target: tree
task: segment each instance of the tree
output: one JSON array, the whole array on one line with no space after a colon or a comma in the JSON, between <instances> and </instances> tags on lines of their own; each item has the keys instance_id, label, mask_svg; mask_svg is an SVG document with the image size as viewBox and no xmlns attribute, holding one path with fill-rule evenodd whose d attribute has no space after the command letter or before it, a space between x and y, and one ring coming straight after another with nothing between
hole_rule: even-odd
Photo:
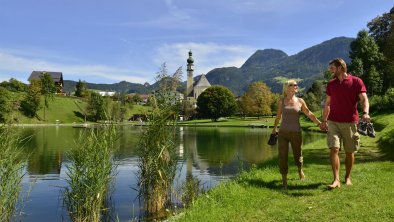
<instances>
[{"instance_id":1,"label":"tree","mask_svg":"<svg viewBox=\"0 0 394 222\"><path fill-rule=\"evenodd\" d=\"M234 114L236 110L236 105L235 98L232 92L227 88L223 86L211 86L204 91L197 99L197 111L200 117L209 118L216 122L220 117L226 117L230 116Z\"/></svg>"},{"instance_id":2,"label":"tree","mask_svg":"<svg viewBox=\"0 0 394 222\"><path fill-rule=\"evenodd\" d=\"M373 38L374 38L385 58L383 62L383 69L380 71L383 71L382 77L383 81L383 92L390 88L394 85L394 24L394 6L389 13L385 13L382 15L377 17L368 23L369 32Z\"/></svg>"},{"instance_id":3,"label":"tree","mask_svg":"<svg viewBox=\"0 0 394 222\"><path fill-rule=\"evenodd\" d=\"M87 112L90 118L94 121L102 120L106 118L106 114L105 112L106 108L105 104L104 99L100 94L93 92L91 92L88 99Z\"/></svg>"},{"instance_id":4,"label":"tree","mask_svg":"<svg viewBox=\"0 0 394 222\"><path fill-rule=\"evenodd\" d=\"M314 93L310 92L309 92L305 94L303 98L305 102L308 106L308 107L311 111L315 111L319 110L320 106L320 100L318 100Z\"/></svg>"},{"instance_id":5,"label":"tree","mask_svg":"<svg viewBox=\"0 0 394 222\"><path fill-rule=\"evenodd\" d=\"M28 87L27 86L27 85L13 78L10 78L10 80L8 82L6 81L1 82L0 85L1 86L5 88L10 91L17 92L26 92Z\"/></svg>"},{"instance_id":6,"label":"tree","mask_svg":"<svg viewBox=\"0 0 394 222\"><path fill-rule=\"evenodd\" d=\"M278 108L278 102L277 102L281 97L281 95L276 93L273 93L272 96L271 110L273 111L273 115L277 113L276 112Z\"/></svg>"},{"instance_id":7,"label":"tree","mask_svg":"<svg viewBox=\"0 0 394 222\"><path fill-rule=\"evenodd\" d=\"M23 111L26 116L31 117L37 116L37 112L40 108L41 98L41 81L39 80L32 80L29 85L27 93L24 99L21 104L21 107Z\"/></svg>"},{"instance_id":8,"label":"tree","mask_svg":"<svg viewBox=\"0 0 394 222\"><path fill-rule=\"evenodd\" d=\"M9 119L9 115L12 111L12 102L10 98L11 97L11 93L6 89L5 88L0 86L0 123L4 123L8 121Z\"/></svg>"},{"instance_id":9,"label":"tree","mask_svg":"<svg viewBox=\"0 0 394 222\"><path fill-rule=\"evenodd\" d=\"M56 92L56 87L54 82L52 78L48 73L44 72L40 75L41 87L41 93L44 97L44 122L46 119L46 108L50 107L49 106L49 99L53 99L54 95Z\"/></svg>"},{"instance_id":10,"label":"tree","mask_svg":"<svg viewBox=\"0 0 394 222\"><path fill-rule=\"evenodd\" d=\"M315 111L319 110L319 108L320 108L323 95L322 84L320 81L314 81L312 85L307 91L308 92L304 95L304 99L310 109L310 110Z\"/></svg>"},{"instance_id":11,"label":"tree","mask_svg":"<svg viewBox=\"0 0 394 222\"><path fill-rule=\"evenodd\" d=\"M360 58L356 57L357 58L354 58L349 66L349 70L351 70L351 73L356 76L358 77L362 77L364 74L363 62L362 61Z\"/></svg>"},{"instance_id":12,"label":"tree","mask_svg":"<svg viewBox=\"0 0 394 222\"><path fill-rule=\"evenodd\" d=\"M381 93L382 89L382 80L380 75L376 69L374 65L372 65L369 72L369 79L370 89L371 96L376 95Z\"/></svg>"},{"instance_id":13,"label":"tree","mask_svg":"<svg viewBox=\"0 0 394 222\"><path fill-rule=\"evenodd\" d=\"M140 94L136 93L131 96L131 101L133 104L137 104L141 102L142 102L142 98Z\"/></svg>"},{"instance_id":14,"label":"tree","mask_svg":"<svg viewBox=\"0 0 394 222\"><path fill-rule=\"evenodd\" d=\"M260 81L258 82L253 83L249 86L248 90L241 98L240 104L242 108L241 108L245 115L257 115L259 119L260 115L271 115L272 113L271 106L273 98L272 93L269 87L264 83Z\"/></svg>"},{"instance_id":15,"label":"tree","mask_svg":"<svg viewBox=\"0 0 394 222\"><path fill-rule=\"evenodd\" d=\"M83 81L79 80L76 85L75 96L79 97L83 97L86 96L87 89L87 85L85 81Z\"/></svg>"},{"instance_id":16,"label":"tree","mask_svg":"<svg viewBox=\"0 0 394 222\"><path fill-rule=\"evenodd\" d=\"M383 54L379 50L379 48L374 39L370 36L366 30L361 30L358 34L356 39L351 43L350 48L349 56L354 62L351 63L349 67L351 72L357 70L351 70L352 68L356 68L363 73L360 77L362 78L366 86L368 91L371 91L372 81L376 80L376 74L379 73L379 69L384 59ZM372 80L371 73L370 74L373 65L375 67L374 80ZM379 89L376 86L375 89Z\"/></svg>"}]
</instances>

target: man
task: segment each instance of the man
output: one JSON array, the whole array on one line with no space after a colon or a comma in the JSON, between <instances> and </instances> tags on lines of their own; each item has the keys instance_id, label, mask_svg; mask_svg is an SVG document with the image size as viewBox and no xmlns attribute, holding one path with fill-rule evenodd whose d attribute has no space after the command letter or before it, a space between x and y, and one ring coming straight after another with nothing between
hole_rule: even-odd
<instances>
[{"instance_id":1,"label":"man","mask_svg":"<svg viewBox=\"0 0 394 222\"><path fill-rule=\"evenodd\" d=\"M327 131L327 143L330 150L330 157L334 181L327 187L333 189L340 186L339 171L340 166L339 153L342 141L346 155L345 162L346 171L345 180L345 185L352 185L351 178L351 172L355 158L354 154L359 148L360 137L357 131L357 124L359 120L357 106L358 100L360 100L362 107L362 122L370 122L368 98L366 94L366 88L362 80L359 78L347 73L347 67L345 61L339 57L329 62L329 69L333 74L336 77L328 83L326 93L326 100L322 118L322 122L320 125L321 130Z\"/></svg>"}]
</instances>

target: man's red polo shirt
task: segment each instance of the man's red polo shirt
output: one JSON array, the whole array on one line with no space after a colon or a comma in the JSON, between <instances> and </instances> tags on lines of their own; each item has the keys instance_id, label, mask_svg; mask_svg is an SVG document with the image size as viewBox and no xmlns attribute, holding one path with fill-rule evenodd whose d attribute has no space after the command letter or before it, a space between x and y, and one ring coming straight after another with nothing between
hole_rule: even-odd
<instances>
[{"instance_id":1,"label":"man's red polo shirt","mask_svg":"<svg viewBox=\"0 0 394 222\"><path fill-rule=\"evenodd\" d=\"M328 120L339 122L352 122L357 123L359 118L358 117L357 105L359 98L359 94L366 92L366 88L363 82L360 78L348 74L346 78L341 82L336 78L330 81L327 86L326 94L331 97L330 104L330 110Z\"/></svg>"}]
</instances>

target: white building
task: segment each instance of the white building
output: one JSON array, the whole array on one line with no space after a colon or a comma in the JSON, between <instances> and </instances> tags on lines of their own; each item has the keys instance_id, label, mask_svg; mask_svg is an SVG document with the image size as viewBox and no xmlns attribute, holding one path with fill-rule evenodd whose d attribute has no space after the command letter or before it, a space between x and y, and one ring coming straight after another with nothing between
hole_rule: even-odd
<instances>
[{"instance_id":1,"label":"white building","mask_svg":"<svg viewBox=\"0 0 394 222\"><path fill-rule=\"evenodd\" d=\"M203 73L195 83L193 79L194 71L194 60L192 57L192 53L190 49L189 53L189 57L187 60L187 87L186 91L187 99L191 104L195 105L200 94L204 91L209 87L211 86L211 85Z\"/></svg>"}]
</instances>

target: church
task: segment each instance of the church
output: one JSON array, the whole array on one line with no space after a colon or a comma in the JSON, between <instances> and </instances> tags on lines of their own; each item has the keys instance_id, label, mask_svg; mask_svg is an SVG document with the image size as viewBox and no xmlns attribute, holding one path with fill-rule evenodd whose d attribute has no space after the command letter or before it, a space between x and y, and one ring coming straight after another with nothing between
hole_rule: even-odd
<instances>
[{"instance_id":1,"label":"church","mask_svg":"<svg viewBox=\"0 0 394 222\"><path fill-rule=\"evenodd\" d=\"M195 105L200 94L209 87L211 86L211 85L203 73L195 83L193 78L194 72L194 58L193 60L191 49L189 52L189 56L187 60L187 84L186 95L187 99L191 104Z\"/></svg>"}]
</instances>

